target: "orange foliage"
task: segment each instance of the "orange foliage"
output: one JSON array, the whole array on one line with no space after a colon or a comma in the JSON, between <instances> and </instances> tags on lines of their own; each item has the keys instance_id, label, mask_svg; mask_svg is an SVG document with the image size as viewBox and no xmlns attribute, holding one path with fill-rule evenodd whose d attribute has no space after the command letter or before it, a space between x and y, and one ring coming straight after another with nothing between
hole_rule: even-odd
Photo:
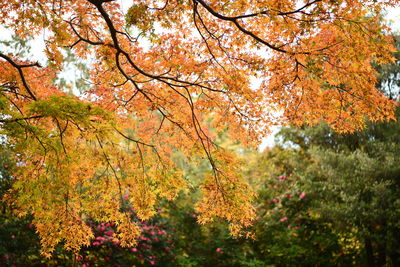
<instances>
[{"instance_id":1,"label":"orange foliage","mask_svg":"<svg viewBox=\"0 0 400 267\"><path fill-rule=\"evenodd\" d=\"M396 5L400 1L336 1L314 0L309 1L263 0L220 1L214 0L173 1L135 0L126 15L116 0L62 0L58 1L36 0L10 0L0 3L1 23L12 29L23 39L43 33L49 65L43 67L0 52L2 66L0 73L2 131L13 145L18 163L17 179L13 189L8 195L20 214L32 213L42 241L44 255L50 256L55 245L64 239L66 248L76 251L94 236L84 222L87 217L117 223L119 232L114 235L125 245L132 245L139 232L137 227L120 208L123 195L128 194L138 216L145 219L154 214L157 200L161 198L174 199L188 184L172 158L173 152L180 151L188 158L201 156L209 160L210 170L203 183L203 199L195 206L200 213L199 222L205 223L218 217L229 220L233 234L239 235L243 227L249 226L256 215L252 203L254 193L240 175L240 163L233 154L215 143L217 134L226 131L231 138L249 145L255 144L277 123L314 124L323 120L339 131L349 132L361 129L367 120L392 120L394 104L375 89L376 73L370 62L381 64L391 62L394 49L387 29L377 17L383 8ZM68 96L51 82L65 61L60 48L69 48L80 58L95 57L94 63L90 68L91 90L79 97ZM256 77L263 82L257 89L251 87L251 77Z\"/></svg>"}]
</instances>

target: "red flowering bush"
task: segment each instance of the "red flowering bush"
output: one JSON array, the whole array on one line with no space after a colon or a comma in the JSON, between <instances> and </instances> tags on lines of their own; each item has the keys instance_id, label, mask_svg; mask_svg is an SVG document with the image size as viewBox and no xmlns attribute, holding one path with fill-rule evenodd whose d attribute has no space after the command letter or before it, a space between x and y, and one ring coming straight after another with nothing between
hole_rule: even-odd
<instances>
[{"instance_id":1,"label":"red flowering bush","mask_svg":"<svg viewBox=\"0 0 400 267\"><path fill-rule=\"evenodd\" d=\"M141 221L133 216L133 220L137 221L142 233L138 240L136 246L127 248L121 247L118 240L114 236L116 228L115 224L111 222L107 222L97 223L93 221L88 221L94 231L95 237L88 248L82 249L80 254L77 259L80 264L85 267L94 266L130 266L134 265L145 266L166 266L166 262L173 265L174 259L174 246L172 231L157 221L157 217L150 221Z\"/></svg>"}]
</instances>

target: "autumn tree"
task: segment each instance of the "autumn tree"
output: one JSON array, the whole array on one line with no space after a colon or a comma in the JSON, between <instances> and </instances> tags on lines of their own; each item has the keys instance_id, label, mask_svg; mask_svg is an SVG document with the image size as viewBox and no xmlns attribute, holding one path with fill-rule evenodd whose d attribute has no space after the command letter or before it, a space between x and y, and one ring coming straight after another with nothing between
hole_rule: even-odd
<instances>
[{"instance_id":1,"label":"autumn tree","mask_svg":"<svg viewBox=\"0 0 400 267\"><path fill-rule=\"evenodd\" d=\"M210 166L202 184L202 199L195 207L199 213L198 222L205 223L218 217L228 220L232 234L237 235L254 220L253 193L239 173L240 165L232 153L215 143L216 136L222 131L245 144L254 144L267 133L271 125L288 121L297 125L314 124L323 120L336 129L345 132L361 129L367 118L373 121L393 118L393 103L375 89L376 73L370 62L379 64L391 62L393 49L387 29L379 20L379 14L384 8L397 5L399 1L324 1L320 0L298 1L245 0L241 1L134 1L127 12L114 0L63 0L57 1L35 0L12 0L0 2L1 23L24 40L39 35L44 38L48 63L44 66L1 51L0 89L1 129L12 149L18 166L15 171L16 181L6 197L20 216L31 213L43 247L43 254L49 256L55 245L63 240L66 248L75 251L89 243L93 233L86 223L87 218L115 223L117 227L114 237L126 246L133 245L139 233L138 228L120 208L123 196L127 193L138 217L145 219L154 214L157 200L161 198L173 199L189 183L172 159L172 154L179 150L189 160L195 157L207 158ZM90 89L78 97L69 95L53 82L65 59L64 48L80 59L94 58L90 71ZM251 81L254 76L263 81L258 88L252 88Z\"/></svg>"}]
</instances>

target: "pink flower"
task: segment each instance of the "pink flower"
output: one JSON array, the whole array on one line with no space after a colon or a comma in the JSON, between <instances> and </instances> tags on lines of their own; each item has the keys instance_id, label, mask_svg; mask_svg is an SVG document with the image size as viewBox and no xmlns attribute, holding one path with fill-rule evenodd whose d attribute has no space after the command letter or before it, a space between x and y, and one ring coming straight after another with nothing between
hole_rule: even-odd
<instances>
[{"instance_id":1,"label":"pink flower","mask_svg":"<svg viewBox=\"0 0 400 267\"><path fill-rule=\"evenodd\" d=\"M283 222L289 219L286 217L284 217L279 220L282 222Z\"/></svg>"},{"instance_id":2,"label":"pink flower","mask_svg":"<svg viewBox=\"0 0 400 267\"><path fill-rule=\"evenodd\" d=\"M196 214L192 214L192 217L195 218L196 218Z\"/></svg>"},{"instance_id":3,"label":"pink flower","mask_svg":"<svg viewBox=\"0 0 400 267\"><path fill-rule=\"evenodd\" d=\"M150 232L151 235L155 235L155 233L153 230L151 231Z\"/></svg>"},{"instance_id":4,"label":"pink flower","mask_svg":"<svg viewBox=\"0 0 400 267\"><path fill-rule=\"evenodd\" d=\"M106 232L106 235L111 236L113 235L113 231L110 230Z\"/></svg>"},{"instance_id":5,"label":"pink flower","mask_svg":"<svg viewBox=\"0 0 400 267\"><path fill-rule=\"evenodd\" d=\"M138 251L136 247L134 247L133 249L132 247L132 252L137 252Z\"/></svg>"},{"instance_id":6,"label":"pink flower","mask_svg":"<svg viewBox=\"0 0 400 267\"><path fill-rule=\"evenodd\" d=\"M217 247L216 252L220 253L222 251L220 250L222 249L218 248Z\"/></svg>"},{"instance_id":7,"label":"pink flower","mask_svg":"<svg viewBox=\"0 0 400 267\"><path fill-rule=\"evenodd\" d=\"M11 238L14 239L15 237L15 235L11 235Z\"/></svg>"},{"instance_id":8,"label":"pink flower","mask_svg":"<svg viewBox=\"0 0 400 267\"><path fill-rule=\"evenodd\" d=\"M171 249L168 247L165 248L166 251L170 251Z\"/></svg>"},{"instance_id":9,"label":"pink flower","mask_svg":"<svg viewBox=\"0 0 400 267\"><path fill-rule=\"evenodd\" d=\"M293 195L291 193L289 196L289 199L292 199L293 197Z\"/></svg>"},{"instance_id":10,"label":"pink flower","mask_svg":"<svg viewBox=\"0 0 400 267\"><path fill-rule=\"evenodd\" d=\"M4 168L6 169L10 166L7 165L5 165Z\"/></svg>"},{"instance_id":11,"label":"pink flower","mask_svg":"<svg viewBox=\"0 0 400 267\"><path fill-rule=\"evenodd\" d=\"M150 261L150 264L153 265L155 264L155 261Z\"/></svg>"},{"instance_id":12,"label":"pink flower","mask_svg":"<svg viewBox=\"0 0 400 267\"><path fill-rule=\"evenodd\" d=\"M281 181L286 180L287 177L283 175L281 176L279 176L279 180Z\"/></svg>"},{"instance_id":13,"label":"pink flower","mask_svg":"<svg viewBox=\"0 0 400 267\"><path fill-rule=\"evenodd\" d=\"M124 200L128 200L129 199L129 195L127 194L126 193L123 197Z\"/></svg>"},{"instance_id":14,"label":"pink flower","mask_svg":"<svg viewBox=\"0 0 400 267\"><path fill-rule=\"evenodd\" d=\"M273 199L274 204L275 203L278 203L279 200L277 199Z\"/></svg>"},{"instance_id":15,"label":"pink flower","mask_svg":"<svg viewBox=\"0 0 400 267\"><path fill-rule=\"evenodd\" d=\"M306 195L306 193L302 192L299 197L301 199L303 199Z\"/></svg>"},{"instance_id":16,"label":"pink flower","mask_svg":"<svg viewBox=\"0 0 400 267\"><path fill-rule=\"evenodd\" d=\"M295 230L299 230L298 229L297 225L296 227L294 227Z\"/></svg>"},{"instance_id":17,"label":"pink flower","mask_svg":"<svg viewBox=\"0 0 400 267\"><path fill-rule=\"evenodd\" d=\"M92 243L93 246L97 246L102 244L101 243L97 241L96 241Z\"/></svg>"},{"instance_id":18,"label":"pink flower","mask_svg":"<svg viewBox=\"0 0 400 267\"><path fill-rule=\"evenodd\" d=\"M291 225L286 226L289 228L291 228Z\"/></svg>"}]
</instances>

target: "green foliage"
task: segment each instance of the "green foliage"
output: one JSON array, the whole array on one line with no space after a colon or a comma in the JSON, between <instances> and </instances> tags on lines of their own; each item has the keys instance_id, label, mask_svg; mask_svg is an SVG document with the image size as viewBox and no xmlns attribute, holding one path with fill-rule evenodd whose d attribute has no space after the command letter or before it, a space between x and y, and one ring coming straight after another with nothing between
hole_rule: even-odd
<instances>
[{"instance_id":1,"label":"green foliage","mask_svg":"<svg viewBox=\"0 0 400 267\"><path fill-rule=\"evenodd\" d=\"M353 247L361 246L361 251L354 251L353 258L359 264L370 262L376 266L382 266L386 264L390 266L396 266L400 257L399 242L399 232L400 204L398 200L400 196L400 159L397 154L400 149L399 131L400 123L396 122L372 124L365 130L354 134L342 135L335 133L325 125L299 130L288 128L282 130L279 137L284 148L278 148L266 153L273 158L263 164L273 163L275 167L267 167L274 170L295 170L296 182L313 199L307 208L309 215L313 214L319 219L330 225L330 229L337 235L336 240L339 236L353 239ZM277 163L274 154L282 153L286 155L277 157L283 160ZM302 207L296 207L295 211L300 212ZM318 229L322 229L322 225L318 225ZM342 252L347 249L342 247ZM327 233L326 228L323 233Z\"/></svg>"},{"instance_id":2,"label":"green foliage","mask_svg":"<svg viewBox=\"0 0 400 267\"><path fill-rule=\"evenodd\" d=\"M52 96L48 99L34 102L30 105L29 115L40 115L45 117L49 117L58 118L64 120L71 119L84 124L89 125L90 123L91 116L99 116L103 117L110 118L111 115L102 109L92 105L83 103L74 98L69 96Z\"/></svg>"}]
</instances>

